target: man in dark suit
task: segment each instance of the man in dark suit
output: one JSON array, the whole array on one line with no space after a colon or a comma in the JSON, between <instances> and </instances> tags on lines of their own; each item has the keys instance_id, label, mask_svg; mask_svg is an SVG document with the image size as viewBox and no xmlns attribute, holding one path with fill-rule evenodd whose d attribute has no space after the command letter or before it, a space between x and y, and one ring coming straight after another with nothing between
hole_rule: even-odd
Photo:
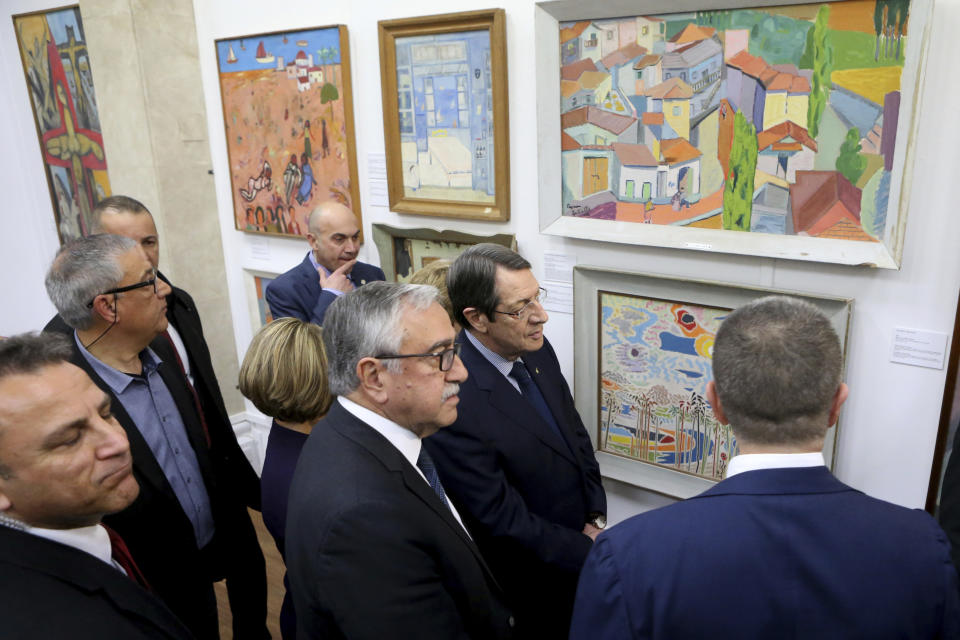
<instances>
[{"instance_id":1,"label":"man in dark suit","mask_svg":"<svg viewBox=\"0 0 960 640\"><path fill-rule=\"evenodd\" d=\"M127 438L111 412L110 400L81 369L68 362L72 350L68 339L62 335L23 335L0 341L0 622L0 635L10 640L32 640L36 638L69 638L192 639L186 627L137 580L139 576L119 538L100 525L103 515L126 508L138 495Z\"/></svg>"},{"instance_id":2,"label":"man in dark suit","mask_svg":"<svg viewBox=\"0 0 960 640\"><path fill-rule=\"evenodd\" d=\"M957 580L943 531L928 514L874 499L838 481L825 466L821 452L827 427L835 423L849 390L841 381L842 355L839 341L828 319L812 304L785 296L759 299L732 312L717 331L713 356L714 380L707 385L707 396L720 423L732 425L741 451L729 464L727 478L697 497L629 519L600 536L585 565L579 585L571 633L571 639L696 638L960 638Z\"/></svg>"},{"instance_id":3,"label":"man in dark suit","mask_svg":"<svg viewBox=\"0 0 960 640\"><path fill-rule=\"evenodd\" d=\"M447 490L464 512L464 520L505 591L517 617L517 635L532 638L566 638L578 574L595 537L605 524L606 501L593 448L576 408L552 347L542 334L548 316L541 304L543 293L525 258L508 249L492 244L479 244L462 253L450 268L447 284L454 311L464 331L460 333L461 354L470 377L461 387L461 405L456 423L425 441Z\"/></svg>"},{"instance_id":4,"label":"man in dark suit","mask_svg":"<svg viewBox=\"0 0 960 640\"><path fill-rule=\"evenodd\" d=\"M64 321L74 328L72 362L83 369L113 400L113 410L129 439L141 495L126 509L105 520L122 535L153 589L199 638L220 637L213 581L243 575L231 596L235 637L266 637L265 569L263 557L242 497L230 481L227 462L213 441L213 434L179 365L161 360L148 344L167 327L166 300L171 288L159 278L141 247L127 237L96 234L62 247L46 276L47 291Z\"/></svg>"},{"instance_id":5,"label":"man in dark suit","mask_svg":"<svg viewBox=\"0 0 960 640\"><path fill-rule=\"evenodd\" d=\"M493 640L510 637L512 621L496 583L444 491L421 441L457 418L458 384L467 377L462 363L456 356L455 333L431 286L372 283L340 298L330 307L324 328L324 341L328 351L330 390L339 397L325 417L314 427L299 458L289 495L286 552L300 638L409 638Z\"/></svg>"},{"instance_id":6,"label":"man in dark suit","mask_svg":"<svg viewBox=\"0 0 960 640\"><path fill-rule=\"evenodd\" d=\"M293 316L303 321L323 325L326 310L337 297L369 282L385 280L385 276L380 268L357 261L357 254L360 244L360 229L356 217L348 207L335 201L327 201L317 206L310 214L307 237L311 250L300 264L283 274L267 285L265 298L274 318Z\"/></svg>"}]
</instances>

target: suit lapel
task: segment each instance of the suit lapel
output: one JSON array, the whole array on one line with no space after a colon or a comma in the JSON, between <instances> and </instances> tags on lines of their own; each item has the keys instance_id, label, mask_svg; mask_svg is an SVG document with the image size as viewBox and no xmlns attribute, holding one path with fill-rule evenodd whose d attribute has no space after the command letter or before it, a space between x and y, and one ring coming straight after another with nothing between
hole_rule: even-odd
<instances>
[{"instance_id":1,"label":"suit lapel","mask_svg":"<svg viewBox=\"0 0 960 640\"><path fill-rule=\"evenodd\" d=\"M462 333L458 338L462 345L461 358L478 388L486 392L489 404L509 418L514 425L529 432L559 455L576 465L568 446L558 440L558 436L533 407L473 345ZM558 410L547 394L543 393L558 425L564 416L563 412ZM542 392L547 385L541 385L538 375L530 368L533 376Z\"/></svg>"},{"instance_id":2,"label":"suit lapel","mask_svg":"<svg viewBox=\"0 0 960 640\"><path fill-rule=\"evenodd\" d=\"M322 291L319 281L318 274L316 270L313 266L310 260L310 253L308 252L301 263L297 268L297 274L303 285L307 287L310 300L314 300L319 296Z\"/></svg>"},{"instance_id":3,"label":"suit lapel","mask_svg":"<svg viewBox=\"0 0 960 640\"><path fill-rule=\"evenodd\" d=\"M423 504L440 518L461 541L469 547L493 584L499 586L475 544L461 524L457 521L449 507L443 504L430 486L419 473L388 440L371 427L346 410L340 403L335 401L324 421L342 435L368 451L377 458L390 471L399 474L406 489L415 495Z\"/></svg>"}]
</instances>

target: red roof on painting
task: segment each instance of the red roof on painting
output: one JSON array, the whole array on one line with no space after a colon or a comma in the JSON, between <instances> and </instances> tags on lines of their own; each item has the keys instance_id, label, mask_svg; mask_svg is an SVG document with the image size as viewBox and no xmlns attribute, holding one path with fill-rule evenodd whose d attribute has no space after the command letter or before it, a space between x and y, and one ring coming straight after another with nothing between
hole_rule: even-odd
<instances>
[{"instance_id":1,"label":"red roof on painting","mask_svg":"<svg viewBox=\"0 0 960 640\"><path fill-rule=\"evenodd\" d=\"M296 60L306 60L307 57L304 51L300 50L299 50L296 56Z\"/></svg>"},{"instance_id":2,"label":"red roof on painting","mask_svg":"<svg viewBox=\"0 0 960 640\"><path fill-rule=\"evenodd\" d=\"M816 152L818 148L816 143L809 135L808 131L804 128L791 121L786 121L757 134L758 147L761 151L772 145L780 143L787 138L791 138L798 143L803 145Z\"/></svg>"},{"instance_id":3,"label":"red roof on painting","mask_svg":"<svg viewBox=\"0 0 960 640\"><path fill-rule=\"evenodd\" d=\"M641 118L642 124L647 125L660 125L664 124L664 114L661 112L643 112Z\"/></svg>"},{"instance_id":4,"label":"red roof on painting","mask_svg":"<svg viewBox=\"0 0 960 640\"><path fill-rule=\"evenodd\" d=\"M637 61L632 67L636 70L641 70L649 66L659 63L662 57L660 54L647 54Z\"/></svg>"},{"instance_id":5,"label":"red roof on painting","mask_svg":"<svg viewBox=\"0 0 960 640\"><path fill-rule=\"evenodd\" d=\"M860 227L860 209L861 191L837 171L796 171L796 184L791 185L790 190L791 205L796 233L805 233L812 236L819 236L842 220L847 220L856 226Z\"/></svg>"},{"instance_id":6,"label":"red roof on painting","mask_svg":"<svg viewBox=\"0 0 960 640\"><path fill-rule=\"evenodd\" d=\"M613 143L612 147L622 165L627 166L635 166L656 167L659 163L647 146L642 144L617 143Z\"/></svg>"},{"instance_id":7,"label":"red roof on painting","mask_svg":"<svg viewBox=\"0 0 960 640\"><path fill-rule=\"evenodd\" d=\"M595 71L597 70L595 62L589 58L585 58L561 67L561 79L569 81L574 81L578 79L583 72L590 71Z\"/></svg>"},{"instance_id":8,"label":"red roof on painting","mask_svg":"<svg viewBox=\"0 0 960 640\"><path fill-rule=\"evenodd\" d=\"M661 154L666 162L670 164L676 164L686 162L700 157L703 154L686 140L682 138L666 139L661 142Z\"/></svg>"},{"instance_id":9,"label":"red roof on painting","mask_svg":"<svg viewBox=\"0 0 960 640\"><path fill-rule=\"evenodd\" d=\"M746 51L741 51L727 61L727 65L739 69L744 73L758 79L768 67L767 63L760 57L751 55Z\"/></svg>"},{"instance_id":10,"label":"red roof on painting","mask_svg":"<svg viewBox=\"0 0 960 640\"><path fill-rule=\"evenodd\" d=\"M635 117L621 115L590 106L586 106L561 114L561 130L589 123L616 134L620 134L636 121Z\"/></svg>"},{"instance_id":11,"label":"red roof on painting","mask_svg":"<svg viewBox=\"0 0 960 640\"><path fill-rule=\"evenodd\" d=\"M580 36L586 28L590 25L591 21L586 20L575 23L572 27L561 28L560 33L560 44L563 44L568 41Z\"/></svg>"},{"instance_id":12,"label":"red roof on painting","mask_svg":"<svg viewBox=\"0 0 960 640\"><path fill-rule=\"evenodd\" d=\"M579 142L571 136L565 132L561 132L561 150L563 151L576 150L582 148Z\"/></svg>"},{"instance_id":13,"label":"red roof on painting","mask_svg":"<svg viewBox=\"0 0 960 640\"><path fill-rule=\"evenodd\" d=\"M647 49L636 43L632 43L609 54L601 59L601 63L605 68L609 70L616 66L620 66L625 64L630 61L640 57L647 53Z\"/></svg>"},{"instance_id":14,"label":"red roof on painting","mask_svg":"<svg viewBox=\"0 0 960 640\"><path fill-rule=\"evenodd\" d=\"M675 76L665 81L646 90L645 96L656 99L677 99L690 98L694 95L692 87L680 78Z\"/></svg>"},{"instance_id":15,"label":"red roof on painting","mask_svg":"<svg viewBox=\"0 0 960 640\"><path fill-rule=\"evenodd\" d=\"M690 23L678 33L668 40L676 44L682 44L700 41L711 37L716 33L716 29L708 27L702 27Z\"/></svg>"}]
</instances>

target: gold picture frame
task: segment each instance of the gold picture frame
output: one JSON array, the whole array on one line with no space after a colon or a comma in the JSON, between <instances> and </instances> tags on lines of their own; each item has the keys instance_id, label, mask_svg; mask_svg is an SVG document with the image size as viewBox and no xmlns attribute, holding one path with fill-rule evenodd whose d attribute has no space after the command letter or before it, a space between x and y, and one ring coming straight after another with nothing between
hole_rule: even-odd
<instances>
[{"instance_id":1,"label":"gold picture frame","mask_svg":"<svg viewBox=\"0 0 960 640\"><path fill-rule=\"evenodd\" d=\"M380 21L379 32L384 129L390 207L394 212L464 219L503 221L509 220L509 139L505 17L503 8Z\"/></svg>"}]
</instances>

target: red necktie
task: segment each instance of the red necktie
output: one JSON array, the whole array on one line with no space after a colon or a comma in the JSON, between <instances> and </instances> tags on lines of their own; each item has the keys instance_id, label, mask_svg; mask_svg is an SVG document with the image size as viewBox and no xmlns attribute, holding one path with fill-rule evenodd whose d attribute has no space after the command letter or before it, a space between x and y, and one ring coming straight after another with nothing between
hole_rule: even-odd
<instances>
[{"instance_id":1,"label":"red necktie","mask_svg":"<svg viewBox=\"0 0 960 640\"><path fill-rule=\"evenodd\" d=\"M118 533L106 525L101 523L101 526L107 531L111 545L112 559L123 568L129 578L149 591L151 590L148 582L136 564L131 553L123 540Z\"/></svg>"},{"instance_id":2,"label":"red necktie","mask_svg":"<svg viewBox=\"0 0 960 640\"><path fill-rule=\"evenodd\" d=\"M186 384L192 395L194 402L204 433L208 447L212 446L208 428L198 395L190 380L176 346L168 332L164 330L161 335L165 338L170 345L179 367L184 377Z\"/></svg>"}]
</instances>

